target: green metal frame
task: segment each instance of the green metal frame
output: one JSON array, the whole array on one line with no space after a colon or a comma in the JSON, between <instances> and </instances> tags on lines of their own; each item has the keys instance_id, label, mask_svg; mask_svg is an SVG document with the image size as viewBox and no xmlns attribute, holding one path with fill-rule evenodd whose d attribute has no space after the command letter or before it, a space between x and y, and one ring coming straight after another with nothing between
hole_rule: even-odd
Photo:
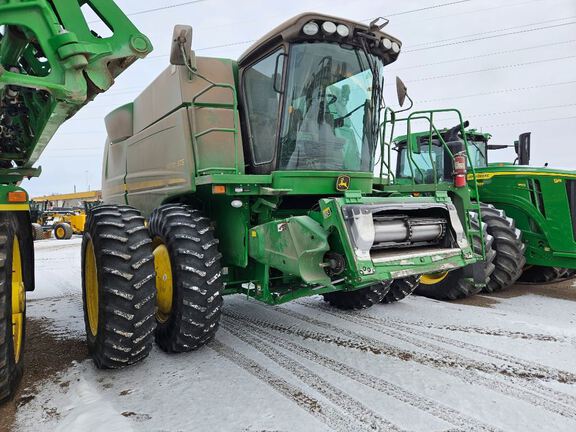
<instances>
[{"instance_id":1,"label":"green metal frame","mask_svg":"<svg viewBox=\"0 0 576 432\"><path fill-rule=\"evenodd\" d=\"M24 106L11 120L11 124L20 126L9 147L0 140L0 161L4 167L0 169L0 182L19 182L22 178L39 175L40 171L32 167L60 125L98 94L108 90L118 75L137 59L146 56L152 49L151 43L131 22L112 0L5 0L0 3L0 25L5 25L5 33L0 41L0 95L5 96L8 89L18 92L18 102ZM112 36L101 38L93 35L80 8L87 4L113 32ZM17 151L6 151L12 147Z\"/></svg>"},{"instance_id":2,"label":"green metal frame","mask_svg":"<svg viewBox=\"0 0 576 432\"><path fill-rule=\"evenodd\" d=\"M541 167L520 166L507 162L494 162L485 167L470 166L471 171L468 175L468 180L473 196L477 196L480 202L491 204L497 208L505 211L507 216L513 218L517 228L522 231L522 238L526 246L525 256L527 265L535 265L576 269L576 235L572 221L576 216L576 208L571 208L567 192L567 182L576 181L576 171L561 170ZM463 136L468 141L476 139L488 142L491 138L491 134L469 129ZM412 134L416 138L427 136L428 132L422 132ZM487 150L487 157L491 153ZM397 141L405 139L401 137Z\"/></svg>"},{"instance_id":3,"label":"green metal frame","mask_svg":"<svg viewBox=\"0 0 576 432\"><path fill-rule=\"evenodd\" d=\"M451 113L457 116L467 158L467 165L471 176L475 178L476 168L470 164L471 160L468 141L461 112L453 108L446 109L436 109L412 112L406 117L398 119L394 113L388 119L388 111L386 111L381 134L381 153L387 155L387 160L384 164L388 169L388 176L385 183L383 179L383 169L380 170L380 180L383 185L383 190L394 191L401 193L417 192L426 194L440 190L447 191L457 207L465 226L470 243L475 236L481 239L482 249L482 259L486 256L485 246L481 232L473 228L470 221L470 213L474 212L481 216L481 211L477 184L473 182L466 188L457 188L451 183L438 181L437 171L432 156L432 137L437 138L445 151L447 151L453 161L454 156L434 123L434 115L440 113ZM414 160L413 154L421 151L417 141L424 136L428 136L428 151L433 168L434 178L433 183L425 184L417 184L415 172L417 170L423 180L423 174ZM391 149L394 143L406 141L408 158L412 178L406 180L396 178L392 173ZM413 132L412 122L416 120L426 120L430 126L427 132ZM395 125L402 122L406 123L407 134L394 138ZM387 123L391 124L390 139L386 139Z\"/></svg>"}]
</instances>

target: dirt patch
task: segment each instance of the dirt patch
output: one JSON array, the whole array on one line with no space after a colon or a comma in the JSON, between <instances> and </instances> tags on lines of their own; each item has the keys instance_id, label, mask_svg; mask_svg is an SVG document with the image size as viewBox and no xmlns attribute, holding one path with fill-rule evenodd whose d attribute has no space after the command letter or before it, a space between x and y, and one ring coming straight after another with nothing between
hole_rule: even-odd
<instances>
[{"instance_id":1,"label":"dirt patch","mask_svg":"<svg viewBox=\"0 0 576 432\"><path fill-rule=\"evenodd\" d=\"M495 304L501 303L496 299L489 297L484 296L486 295L476 295L467 298L451 301L451 303L458 304L473 306L488 308L493 308Z\"/></svg>"},{"instance_id":2,"label":"dirt patch","mask_svg":"<svg viewBox=\"0 0 576 432\"><path fill-rule=\"evenodd\" d=\"M574 285L574 279L566 281L552 284L517 284L501 292L491 294L491 297L506 298L513 298L528 294L533 294L551 298L572 301L576 302L576 288Z\"/></svg>"},{"instance_id":3,"label":"dirt patch","mask_svg":"<svg viewBox=\"0 0 576 432\"><path fill-rule=\"evenodd\" d=\"M59 339L49 332L50 324L48 320L32 319L28 318L26 322L26 333L24 377L14 398L0 407L0 430L6 432L14 432L13 425L18 407L25 405L34 399L38 384L45 380L52 378L59 372L69 367L73 361L81 361L89 357L85 342L77 339ZM70 383L62 381L61 386L66 387Z\"/></svg>"}]
</instances>

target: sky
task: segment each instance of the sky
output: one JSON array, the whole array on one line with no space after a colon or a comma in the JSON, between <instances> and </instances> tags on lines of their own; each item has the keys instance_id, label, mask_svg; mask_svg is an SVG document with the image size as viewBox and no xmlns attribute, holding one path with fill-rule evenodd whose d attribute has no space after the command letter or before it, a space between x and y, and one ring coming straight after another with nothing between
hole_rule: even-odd
<instances>
[{"instance_id":1,"label":"sky","mask_svg":"<svg viewBox=\"0 0 576 432\"><path fill-rule=\"evenodd\" d=\"M532 165L576 169L576 0L406 0L402 1L376 0L292 0L288 2L257 0L199 0L195 2L143 0L137 1L117 0L118 5L128 14L138 28L151 39L155 49L146 59L138 61L119 77L109 91L99 96L60 128L37 163L43 170L42 177L23 182L31 197L47 194L100 189L102 158L106 134L103 121L104 116L116 107L131 101L167 66L173 25L188 24L194 28L193 48L198 56L222 57L236 59L257 39L282 22L299 13L311 10L367 23L377 17L387 17L390 21L384 30L402 41L403 45L399 59L385 69L385 100L394 108L396 101L394 81L397 75L403 79L414 102L414 110L438 108L458 108L471 127L493 134L492 144L512 144L521 132L532 132ZM512 161L514 156L513 150L501 150L491 156L492 160ZM457 125L457 117L444 115L438 123L439 127Z\"/></svg>"}]
</instances>

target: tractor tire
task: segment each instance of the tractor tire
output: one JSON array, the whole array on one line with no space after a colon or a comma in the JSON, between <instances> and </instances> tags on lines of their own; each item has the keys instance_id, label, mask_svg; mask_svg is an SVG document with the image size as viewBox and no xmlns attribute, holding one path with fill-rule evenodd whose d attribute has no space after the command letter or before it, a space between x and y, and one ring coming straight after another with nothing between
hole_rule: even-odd
<instances>
[{"instance_id":1,"label":"tractor tire","mask_svg":"<svg viewBox=\"0 0 576 432\"><path fill-rule=\"evenodd\" d=\"M342 310L359 310L368 308L383 301L384 298L391 288L392 281L383 281L368 287L352 291L337 291L325 294L323 294L324 300L330 304L330 305Z\"/></svg>"},{"instance_id":2,"label":"tractor tire","mask_svg":"<svg viewBox=\"0 0 576 432\"><path fill-rule=\"evenodd\" d=\"M103 369L114 369L133 364L146 358L152 348L153 335L155 327L154 313L156 292L154 284L154 267L151 242L143 218L137 210L129 206L101 205L90 209L82 242L82 287L85 325L89 352L96 366Z\"/></svg>"},{"instance_id":3,"label":"tractor tire","mask_svg":"<svg viewBox=\"0 0 576 432\"><path fill-rule=\"evenodd\" d=\"M67 223L62 222L57 224L56 224L53 229L54 235L55 238L59 240L67 240L71 238L73 234L73 230L71 226Z\"/></svg>"},{"instance_id":4,"label":"tractor tire","mask_svg":"<svg viewBox=\"0 0 576 432\"><path fill-rule=\"evenodd\" d=\"M32 236L33 240L40 240L44 239L44 233L43 229L41 225L36 223L32 223Z\"/></svg>"},{"instance_id":5,"label":"tractor tire","mask_svg":"<svg viewBox=\"0 0 576 432\"><path fill-rule=\"evenodd\" d=\"M439 300L455 300L465 298L479 293L483 289L475 284L472 280L464 277L464 269L460 268L448 272L440 273L433 275L423 275L420 279L420 283L415 290L415 294ZM491 275L495 269L494 261L496 253L493 247L494 238L487 232L487 225L483 223L482 228L484 238L486 257L484 264L485 283L488 283ZM473 248L475 253L482 253L482 243L474 236ZM472 219L472 226L478 230L477 214L476 219Z\"/></svg>"},{"instance_id":6,"label":"tractor tire","mask_svg":"<svg viewBox=\"0 0 576 432\"><path fill-rule=\"evenodd\" d=\"M402 279L398 279L393 281L391 285L390 289L381 302L387 304L400 301L412 294L418 286L419 282L420 276L411 276Z\"/></svg>"},{"instance_id":7,"label":"tractor tire","mask_svg":"<svg viewBox=\"0 0 576 432\"><path fill-rule=\"evenodd\" d=\"M209 219L203 216L201 212L186 205L168 204L153 210L149 220L149 234L152 239L157 293L156 326L155 339L157 344L163 351L173 353L186 352L198 349L214 338L218 328L221 315L223 283L221 279L222 270L220 260L222 256L217 247L219 242L215 235Z\"/></svg>"},{"instance_id":8,"label":"tractor tire","mask_svg":"<svg viewBox=\"0 0 576 432\"><path fill-rule=\"evenodd\" d=\"M519 283L528 284L548 284L561 282L570 279L574 276L574 271L570 269L554 267L538 266L534 265L525 267L518 281Z\"/></svg>"},{"instance_id":9,"label":"tractor tire","mask_svg":"<svg viewBox=\"0 0 576 432\"><path fill-rule=\"evenodd\" d=\"M521 231L516 228L514 220L506 216L504 211L497 209L493 205L481 204L482 221L487 225L488 233L494 237L494 243L493 247L496 252L494 261L495 269L482 292L489 293L503 290L513 285L521 275L526 261L524 256L525 246L521 238Z\"/></svg>"},{"instance_id":10,"label":"tractor tire","mask_svg":"<svg viewBox=\"0 0 576 432\"><path fill-rule=\"evenodd\" d=\"M24 250L25 244L18 238L16 226L9 215L2 215L0 222L0 403L13 397L23 373L26 317L25 290L25 279L23 271L25 256Z\"/></svg>"}]
</instances>

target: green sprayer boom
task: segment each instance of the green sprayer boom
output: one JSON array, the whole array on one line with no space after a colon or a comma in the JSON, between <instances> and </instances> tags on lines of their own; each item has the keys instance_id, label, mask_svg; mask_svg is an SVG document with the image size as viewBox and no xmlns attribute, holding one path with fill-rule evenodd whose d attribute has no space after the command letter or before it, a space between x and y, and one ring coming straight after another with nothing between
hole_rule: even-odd
<instances>
[{"instance_id":1,"label":"green sprayer boom","mask_svg":"<svg viewBox=\"0 0 576 432\"><path fill-rule=\"evenodd\" d=\"M117 76L136 60L148 54L152 48L151 43L130 21L112 0L0 0L0 149L0 177L5 180L7 176L18 181L23 177L39 174L32 167L60 125L98 94L109 89ZM113 33L108 37L101 37L89 28L91 24L83 13L88 7Z\"/></svg>"}]
</instances>

